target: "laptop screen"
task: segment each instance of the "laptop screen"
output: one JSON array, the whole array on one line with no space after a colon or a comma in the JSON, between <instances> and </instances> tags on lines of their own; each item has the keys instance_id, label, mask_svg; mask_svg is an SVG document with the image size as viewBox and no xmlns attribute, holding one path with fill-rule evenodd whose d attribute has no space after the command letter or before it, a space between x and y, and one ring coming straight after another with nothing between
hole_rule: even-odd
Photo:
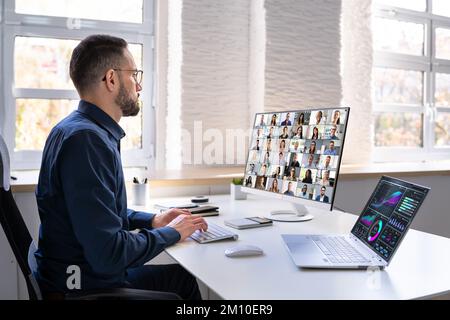
<instances>
[{"instance_id":1,"label":"laptop screen","mask_svg":"<svg viewBox=\"0 0 450 320\"><path fill-rule=\"evenodd\" d=\"M413 184L394 178L383 176L379 182L367 204L351 232L354 235L366 244L381 257L388 262L394 254L399 245L411 224L411 223L429 190L429 188Z\"/></svg>"}]
</instances>

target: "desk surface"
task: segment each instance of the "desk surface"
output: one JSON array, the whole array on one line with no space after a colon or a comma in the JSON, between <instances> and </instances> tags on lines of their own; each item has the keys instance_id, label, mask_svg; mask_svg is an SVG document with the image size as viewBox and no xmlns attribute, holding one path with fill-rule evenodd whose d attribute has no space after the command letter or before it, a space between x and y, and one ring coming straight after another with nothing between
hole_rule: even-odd
<instances>
[{"instance_id":1,"label":"desk surface","mask_svg":"<svg viewBox=\"0 0 450 320\"><path fill-rule=\"evenodd\" d=\"M279 234L287 233L319 234L324 233L349 233L358 216L339 212L330 212L311 209L315 217L312 221L291 223L285 222L276 222L270 227L241 230L231 229L240 235L238 241L222 241L205 244L199 244L190 239L166 249L167 253L224 299L404 299L427 298L450 292L450 239L414 230L408 232L389 266L383 271L372 272L364 270L308 270L295 267ZM216 217L206 217L207 220L222 226L225 219L254 216L267 216L271 210L289 208L290 204L275 200L249 195L247 200L231 200L229 195L210 197L210 203L220 206L220 215ZM224 250L236 244L255 244L264 250L263 256L229 258L224 255ZM150 206L159 201L182 200L189 202L189 198L152 199Z\"/></svg>"}]
</instances>

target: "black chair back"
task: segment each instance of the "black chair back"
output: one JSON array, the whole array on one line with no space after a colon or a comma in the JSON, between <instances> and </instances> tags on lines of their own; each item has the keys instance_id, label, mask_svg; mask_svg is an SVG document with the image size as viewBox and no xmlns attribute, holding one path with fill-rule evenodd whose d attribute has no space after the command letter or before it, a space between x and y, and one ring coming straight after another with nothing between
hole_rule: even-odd
<instances>
[{"instance_id":1,"label":"black chair back","mask_svg":"<svg viewBox=\"0 0 450 320\"><path fill-rule=\"evenodd\" d=\"M30 299L35 300L42 299L40 291L33 273L28 263L29 257L29 252L33 252L31 259L35 263L34 256L35 246L32 238L26 225L16 204L11 191L9 181L10 183L9 154L3 139L0 135L0 222L16 259L25 278Z\"/></svg>"}]
</instances>

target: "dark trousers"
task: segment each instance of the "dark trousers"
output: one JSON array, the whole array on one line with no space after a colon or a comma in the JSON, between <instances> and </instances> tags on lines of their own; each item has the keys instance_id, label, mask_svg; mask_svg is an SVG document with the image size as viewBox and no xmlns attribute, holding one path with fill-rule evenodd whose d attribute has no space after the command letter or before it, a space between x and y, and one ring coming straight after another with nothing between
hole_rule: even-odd
<instances>
[{"instance_id":1,"label":"dark trousers","mask_svg":"<svg viewBox=\"0 0 450 320\"><path fill-rule=\"evenodd\" d=\"M181 266L177 264L170 264L168 265L146 265L135 268L131 268L127 270L128 275L126 279L130 283L132 288L136 289L172 292L178 294L182 299L189 300L201 300L201 296L196 279Z\"/></svg>"}]
</instances>

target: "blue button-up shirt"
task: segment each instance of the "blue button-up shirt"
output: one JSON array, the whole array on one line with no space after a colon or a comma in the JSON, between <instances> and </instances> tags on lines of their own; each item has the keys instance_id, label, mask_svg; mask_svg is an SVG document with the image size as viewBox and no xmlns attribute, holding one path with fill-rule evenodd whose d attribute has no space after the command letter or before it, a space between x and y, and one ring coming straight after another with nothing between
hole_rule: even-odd
<instances>
[{"instance_id":1,"label":"blue button-up shirt","mask_svg":"<svg viewBox=\"0 0 450 320\"><path fill-rule=\"evenodd\" d=\"M180 239L180 235L174 228L168 227L152 229L152 221L154 214L133 211L127 208L126 193L120 155L120 139L126 135L119 125L101 109L91 103L81 100L78 109L65 118L52 129L45 145L36 196L41 222L38 249L35 255L38 263L38 271L37 278L43 291L70 292L66 282L75 283L73 277L67 281L75 269L67 267L74 265L80 268L81 290L126 286L127 268L140 266ZM140 232L129 232L139 227Z\"/></svg>"}]
</instances>

